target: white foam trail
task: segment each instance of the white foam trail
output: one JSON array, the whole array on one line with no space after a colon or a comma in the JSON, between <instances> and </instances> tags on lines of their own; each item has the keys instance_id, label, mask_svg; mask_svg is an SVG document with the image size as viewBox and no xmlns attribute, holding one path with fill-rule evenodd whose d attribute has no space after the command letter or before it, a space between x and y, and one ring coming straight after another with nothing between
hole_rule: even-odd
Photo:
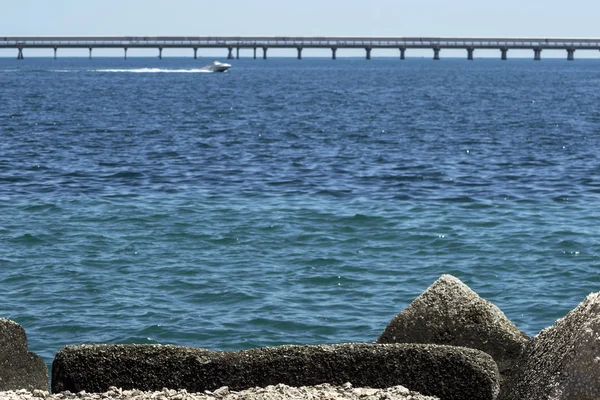
<instances>
[{"instance_id":1,"label":"white foam trail","mask_svg":"<svg viewBox=\"0 0 600 400\"><path fill-rule=\"evenodd\" d=\"M66 73L79 72L78 70L58 69L41 70L35 69L32 70L28 69L8 69L4 70L0 70L0 73L2 73L29 72L37 72L35 73L45 72Z\"/></svg>"},{"instance_id":2,"label":"white foam trail","mask_svg":"<svg viewBox=\"0 0 600 400\"><path fill-rule=\"evenodd\" d=\"M204 68L196 69L171 69L149 68L140 68L138 69L101 69L91 70L94 72L120 73L208 73L213 72Z\"/></svg>"}]
</instances>

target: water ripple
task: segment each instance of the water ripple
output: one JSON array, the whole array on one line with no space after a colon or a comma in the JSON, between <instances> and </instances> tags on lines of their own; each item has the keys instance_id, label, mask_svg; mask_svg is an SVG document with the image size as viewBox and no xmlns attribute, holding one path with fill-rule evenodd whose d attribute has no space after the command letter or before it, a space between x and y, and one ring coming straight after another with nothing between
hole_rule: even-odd
<instances>
[{"instance_id":1,"label":"water ripple","mask_svg":"<svg viewBox=\"0 0 600 400\"><path fill-rule=\"evenodd\" d=\"M0 59L2 140L0 144L0 264L0 282L6 294L0 314L24 325L31 348L49 363L60 346L81 343L169 343L219 349L236 349L288 343L326 343L375 340L390 320L443 273L452 273L497 305L522 329L532 335L569 311L590 292L600 289L597 217L599 144L595 60L570 63L548 60L542 66L513 59L509 64L487 59L473 64L453 59L436 66L428 60L337 60L269 60L268 64L239 59L232 74L128 73L119 70L195 70L195 60L113 59L32 59L21 62Z\"/></svg>"}]
</instances>

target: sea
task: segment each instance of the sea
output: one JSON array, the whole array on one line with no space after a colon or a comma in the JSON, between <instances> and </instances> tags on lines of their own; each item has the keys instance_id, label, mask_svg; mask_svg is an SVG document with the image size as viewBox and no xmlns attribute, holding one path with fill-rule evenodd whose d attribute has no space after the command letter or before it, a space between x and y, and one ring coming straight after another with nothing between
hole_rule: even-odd
<instances>
[{"instance_id":1,"label":"sea","mask_svg":"<svg viewBox=\"0 0 600 400\"><path fill-rule=\"evenodd\" d=\"M286 344L311 344L376 341L390 320L443 274L455 275L482 297L498 306L520 329L533 336L578 305L589 293L600 291L600 59L542 59L486 59L374 58L236 59L227 73L208 73L201 68L212 59L172 58L27 58L19 62L14 58L0 58L0 315L24 326L30 350L42 356L48 366L62 346L93 343L143 343L184 345L223 351Z\"/></svg>"}]
</instances>

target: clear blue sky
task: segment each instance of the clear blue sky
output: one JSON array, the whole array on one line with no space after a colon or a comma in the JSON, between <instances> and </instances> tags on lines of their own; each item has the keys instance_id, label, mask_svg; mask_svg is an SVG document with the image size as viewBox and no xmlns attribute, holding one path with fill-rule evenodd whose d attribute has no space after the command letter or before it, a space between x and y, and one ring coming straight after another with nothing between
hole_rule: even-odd
<instances>
[{"instance_id":1,"label":"clear blue sky","mask_svg":"<svg viewBox=\"0 0 600 400\"><path fill-rule=\"evenodd\" d=\"M0 11L0 35L157 35L224 36L247 35L298 36L471 36L600 37L600 0L457 0L452 1L430 0L372 0L312 0L294 1L272 0L67 0L2 0Z\"/></svg>"}]
</instances>

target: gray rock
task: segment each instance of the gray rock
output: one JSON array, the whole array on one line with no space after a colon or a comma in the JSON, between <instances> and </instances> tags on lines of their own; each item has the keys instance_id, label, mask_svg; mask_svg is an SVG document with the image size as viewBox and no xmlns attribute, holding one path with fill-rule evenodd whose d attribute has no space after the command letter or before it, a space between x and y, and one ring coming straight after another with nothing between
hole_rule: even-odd
<instances>
[{"instance_id":1,"label":"gray rock","mask_svg":"<svg viewBox=\"0 0 600 400\"><path fill-rule=\"evenodd\" d=\"M502 400L600 400L600 292L589 295L581 304L552 326L541 331L526 349L521 359L517 364L513 378L506 382L499 397Z\"/></svg>"},{"instance_id":2,"label":"gray rock","mask_svg":"<svg viewBox=\"0 0 600 400\"><path fill-rule=\"evenodd\" d=\"M48 371L45 362L37 355L28 351L26 334L22 326L15 322L4 318L0 318L0 391L4 391L25 389L32 391L36 389L46 391L49 389L48 380Z\"/></svg>"},{"instance_id":3,"label":"gray rock","mask_svg":"<svg viewBox=\"0 0 600 400\"><path fill-rule=\"evenodd\" d=\"M376 343L426 343L470 347L490 354L498 365L502 380L510 375L512 367L531 339L511 322L497 306L483 299L456 277L449 275L443 275L392 320L378 339Z\"/></svg>"},{"instance_id":4,"label":"gray rock","mask_svg":"<svg viewBox=\"0 0 600 400\"><path fill-rule=\"evenodd\" d=\"M67 346L58 352L53 362L52 391L89 392L104 392L111 386L150 391L164 388L185 389L189 392L213 391L227 385L231 390L242 390L254 387L264 387L281 383L296 387L327 383L339 386L349 381L355 386L382 388L400 385L423 394L437 396L445 400L461 399L495 399L499 389L497 366L490 356L478 350L450 346L402 344L345 343L347 344L304 346L279 346L232 352L220 352L187 347L152 345L95 345Z\"/></svg>"}]
</instances>

